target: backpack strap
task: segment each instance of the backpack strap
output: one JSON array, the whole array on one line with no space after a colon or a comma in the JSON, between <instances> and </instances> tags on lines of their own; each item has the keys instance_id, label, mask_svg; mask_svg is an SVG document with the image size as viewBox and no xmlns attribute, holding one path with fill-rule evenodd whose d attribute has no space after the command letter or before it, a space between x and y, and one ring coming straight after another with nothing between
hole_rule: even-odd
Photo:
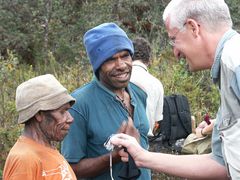
<instances>
[{"instance_id":1,"label":"backpack strap","mask_svg":"<svg viewBox=\"0 0 240 180\"><path fill-rule=\"evenodd\" d=\"M173 144L176 139L177 135L177 123L178 119L177 108L175 102L175 95L171 95L171 96L166 97L166 100L169 106L170 115L171 117L170 116L171 121L170 128L170 132L169 143L172 144Z\"/></svg>"},{"instance_id":2,"label":"backpack strap","mask_svg":"<svg viewBox=\"0 0 240 180\"><path fill-rule=\"evenodd\" d=\"M190 134L192 130L191 123L191 116L188 100L186 96L182 95L175 95L175 101L179 117L180 120L185 130L188 134Z\"/></svg>"}]
</instances>

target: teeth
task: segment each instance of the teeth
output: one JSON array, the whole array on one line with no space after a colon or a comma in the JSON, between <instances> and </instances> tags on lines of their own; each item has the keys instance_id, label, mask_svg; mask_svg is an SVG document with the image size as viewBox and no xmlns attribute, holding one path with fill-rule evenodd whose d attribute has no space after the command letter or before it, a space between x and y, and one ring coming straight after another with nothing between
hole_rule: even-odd
<instances>
[{"instance_id":1,"label":"teeth","mask_svg":"<svg viewBox=\"0 0 240 180\"><path fill-rule=\"evenodd\" d=\"M120 74L115 77L124 77L128 74L126 73L122 74Z\"/></svg>"},{"instance_id":2,"label":"teeth","mask_svg":"<svg viewBox=\"0 0 240 180\"><path fill-rule=\"evenodd\" d=\"M127 75L125 74L120 74L122 75L118 75L118 77L125 77Z\"/></svg>"}]
</instances>

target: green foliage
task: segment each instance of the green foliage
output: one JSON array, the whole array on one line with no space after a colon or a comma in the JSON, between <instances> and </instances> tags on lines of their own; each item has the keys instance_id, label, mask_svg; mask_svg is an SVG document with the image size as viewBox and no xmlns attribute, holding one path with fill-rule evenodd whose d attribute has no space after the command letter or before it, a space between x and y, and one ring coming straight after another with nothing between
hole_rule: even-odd
<instances>
[{"instance_id":1,"label":"green foliage","mask_svg":"<svg viewBox=\"0 0 240 180\"><path fill-rule=\"evenodd\" d=\"M240 31L240 21L239 17L240 11L239 1L237 0L230 0L225 2L229 5L229 7L231 14L233 22L233 27L239 31Z\"/></svg>"},{"instance_id":2,"label":"green foliage","mask_svg":"<svg viewBox=\"0 0 240 180\"><path fill-rule=\"evenodd\" d=\"M36 63L47 64L49 60L47 55L51 51L57 62L62 63L75 63L78 59L85 60L86 55L83 49L82 36L90 28L104 22L112 21L118 23L123 29L127 31L130 37L138 35L146 37L154 45L154 54L157 55L167 46L167 36L162 19L162 12L169 0L164 0L160 1L152 0L148 1L142 0L124 1L126 0L99 0L95 1L91 0L71 0L67 1L49 0L30 1L28 0L14 0L10 1L0 1L0 52L5 58L8 49L14 52L19 59L19 62L24 62L35 66ZM232 17L234 24L234 28L240 29L239 11L238 0L227 1L232 13Z\"/></svg>"},{"instance_id":3,"label":"green foliage","mask_svg":"<svg viewBox=\"0 0 240 180\"><path fill-rule=\"evenodd\" d=\"M0 97L1 101L0 108L0 121L1 127L5 127L9 125L6 120L6 117L13 118L15 113L15 110L14 105L15 107L14 98L14 94L16 85L15 80L16 76L15 75L15 70L18 63L18 61L16 57L9 51L7 51L7 59L4 59L4 58L0 56L0 85L1 83L0 90Z\"/></svg>"},{"instance_id":4,"label":"green foliage","mask_svg":"<svg viewBox=\"0 0 240 180\"><path fill-rule=\"evenodd\" d=\"M9 150L15 142L21 131L22 127L17 125L17 113L15 107L15 91L18 85L24 81L41 74L49 73L54 74L61 83L71 92L75 89L91 80L92 76L92 69L88 61L83 45L83 35L90 28L104 22L115 22L121 26L128 34L132 38L139 35L148 39L151 43L153 51L154 63L150 69L151 73L161 80L164 86L165 94L180 93L186 95L190 102L192 114L197 117L197 121L201 120L204 113L208 112L214 117L219 104L219 95L215 86L211 83L209 71L195 73L193 74L186 70L186 64L182 61L177 62L173 56L172 51L168 46L168 38L162 20L162 12L169 0L155 1L157 0L135 0L131 1L119 0L71 0L67 1L51 0L12 0L10 1L0 1L0 84L0 153L0 177L2 172L5 159ZM240 12L238 0L226 1L229 5L235 29L240 30Z\"/></svg>"}]
</instances>

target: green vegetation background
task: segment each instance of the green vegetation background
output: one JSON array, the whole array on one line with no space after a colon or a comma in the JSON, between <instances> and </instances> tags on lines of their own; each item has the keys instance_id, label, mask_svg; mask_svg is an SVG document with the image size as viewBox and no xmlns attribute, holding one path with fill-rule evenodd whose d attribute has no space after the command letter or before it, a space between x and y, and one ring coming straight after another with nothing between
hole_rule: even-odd
<instances>
[{"instance_id":1,"label":"green vegetation background","mask_svg":"<svg viewBox=\"0 0 240 180\"><path fill-rule=\"evenodd\" d=\"M104 22L114 22L121 26L128 34L131 39L137 36L142 36L148 39L151 43L153 51L153 64L149 71L158 78L164 85L165 94L180 93L186 95L190 102L192 114L200 121L204 113L208 112L214 117L219 103L217 90L212 84L209 75L209 71L194 73L187 72L184 60L177 62L174 58L171 49L168 45L168 38L162 20L162 12L169 0L150 0L148 1L140 0L65 0L61 1L57 0L1 0L0 3L0 98L0 178L7 154L21 132L22 126L17 125L17 115L15 107L15 92L16 88L21 82L38 75L48 73L54 74L63 85L71 92L76 88L91 80L92 76L92 70L85 52L82 41L83 34L90 28ZM240 8L236 0L229 0L228 2L232 15L235 29L240 30Z\"/></svg>"}]
</instances>

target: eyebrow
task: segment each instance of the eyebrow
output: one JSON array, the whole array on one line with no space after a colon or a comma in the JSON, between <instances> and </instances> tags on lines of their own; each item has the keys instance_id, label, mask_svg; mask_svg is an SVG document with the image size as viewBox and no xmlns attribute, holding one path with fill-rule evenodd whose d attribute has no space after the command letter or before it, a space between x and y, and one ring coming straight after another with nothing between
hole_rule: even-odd
<instances>
[{"instance_id":1,"label":"eyebrow","mask_svg":"<svg viewBox=\"0 0 240 180\"><path fill-rule=\"evenodd\" d=\"M113 56L107 59L107 61L110 60L114 60L118 58L119 56L121 58L125 56L130 56L130 53L127 51L123 51L125 52L121 52L123 53L121 54L117 57L113 57Z\"/></svg>"}]
</instances>

